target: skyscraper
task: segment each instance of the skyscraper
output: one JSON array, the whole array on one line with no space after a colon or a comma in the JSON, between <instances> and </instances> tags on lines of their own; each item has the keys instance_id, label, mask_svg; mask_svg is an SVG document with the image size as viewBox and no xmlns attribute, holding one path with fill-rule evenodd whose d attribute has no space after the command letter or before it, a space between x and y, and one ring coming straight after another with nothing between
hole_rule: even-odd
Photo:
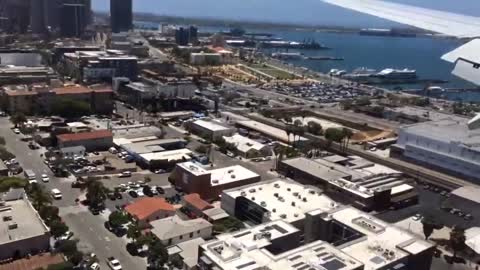
<instances>
[{"instance_id":1,"label":"skyscraper","mask_svg":"<svg viewBox=\"0 0 480 270\"><path fill-rule=\"evenodd\" d=\"M60 22L60 32L63 37L79 37L83 34L86 24L87 24L86 19L86 9L85 5L81 4L63 4L61 9Z\"/></svg>"},{"instance_id":2,"label":"skyscraper","mask_svg":"<svg viewBox=\"0 0 480 270\"><path fill-rule=\"evenodd\" d=\"M46 25L45 18L46 20L45 11L45 2L49 0L30 0L30 27L33 33L40 34L40 33L44 33L46 30Z\"/></svg>"},{"instance_id":3,"label":"skyscraper","mask_svg":"<svg viewBox=\"0 0 480 270\"><path fill-rule=\"evenodd\" d=\"M132 0L110 0L110 6L111 26L112 32L116 33L128 31L132 29L133 25L133 13Z\"/></svg>"}]
</instances>

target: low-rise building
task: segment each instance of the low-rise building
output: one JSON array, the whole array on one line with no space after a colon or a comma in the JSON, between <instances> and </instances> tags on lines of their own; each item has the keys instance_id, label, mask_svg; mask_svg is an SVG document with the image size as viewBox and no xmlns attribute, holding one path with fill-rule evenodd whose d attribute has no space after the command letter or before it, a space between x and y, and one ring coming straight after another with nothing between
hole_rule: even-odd
<instances>
[{"instance_id":1,"label":"low-rise building","mask_svg":"<svg viewBox=\"0 0 480 270\"><path fill-rule=\"evenodd\" d=\"M203 211L214 208L213 207L210 203L209 203L201 198L199 194L195 193L193 193L183 196L183 206L193 213L198 217L202 217L204 215Z\"/></svg>"},{"instance_id":2,"label":"low-rise building","mask_svg":"<svg viewBox=\"0 0 480 270\"><path fill-rule=\"evenodd\" d=\"M183 267L180 269L187 270L194 270L198 269L197 264L198 262L199 246L205 243L205 240L202 238L194 238L194 239L186 241L170 247L167 249L169 256L177 254L180 256L183 262Z\"/></svg>"},{"instance_id":3,"label":"low-rise building","mask_svg":"<svg viewBox=\"0 0 480 270\"><path fill-rule=\"evenodd\" d=\"M223 64L223 59L222 54L218 53L208 53L200 52L198 53L191 53L190 56L190 64L195 65L218 65Z\"/></svg>"},{"instance_id":4,"label":"low-rise building","mask_svg":"<svg viewBox=\"0 0 480 270\"><path fill-rule=\"evenodd\" d=\"M217 198L222 192L224 190L249 184L260 181L260 176L256 173L245 168L239 165L233 166L210 170L205 169L193 162L186 162L177 164L169 179L174 185L181 188L188 193L198 193L203 200L212 200Z\"/></svg>"},{"instance_id":5,"label":"low-rise building","mask_svg":"<svg viewBox=\"0 0 480 270\"><path fill-rule=\"evenodd\" d=\"M278 247L271 247L268 251L274 255L310 245L327 245L324 249L315 247L314 252L319 253L308 263L315 265L321 265L337 256L328 256L324 257L320 250L336 252L341 256L346 253L352 258L341 262L354 261L360 264L351 269L430 269L434 248L432 244L417 237L397 227L382 221L367 213L355 208L339 204L322 194L320 190L314 187L307 187L289 180L278 179L225 191L222 195L222 208L241 220L260 225L247 230L229 234L225 237L237 240L237 244L227 245L236 249L239 254L247 256L244 260L237 260L238 256L232 256L227 248L213 248L218 246L207 243L202 246L199 265L205 264L223 269L230 269L230 263L242 265L246 263L263 265L264 261L255 256L248 256L249 251L262 247L259 243L268 243L273 242L280 243ZM294 261L305 253L295 254L288 254L290 263ZM283 235L291 237L284 239L277 239L279 231ZM217 241L222 241L224 236L220 235ZM283 267L272 269L287 269L288 265ZM272 255L267 262L271 262ZM223 263L228 263L227 268Z\"/></svg>"},{"instance_id":6,"label":"low-rise building","mask_svg":"<svg viewBox=\"0 0 480 270\"><path fill-rule=\"evenodd\" d=\"M165 218L175 215L175 208L170 203L166 202L164 198L153 198L147 197L138 200L128 205L124 208L127 213L134 218L138 222L140 227L146 228L153 221Z\"/></svg>"},{"instance_id":7,"label":"low-rise building","mask_svg":"<svg viewBox=\"0 0 480 270\"><path fill-rule=\"evenodd\" d=\"M213 225L207 221L201 218L190 220L184 220L179 217L175 215L173 216L156 220L150 223L153 228L149 231L155 235L162 244L166 246L176 245L185 241L191 240L196 238L211 239L213 230Z\"/></svg>"},{"instance_id":8,"label":"low-rise building","mask_svg":"<svg viewBox=\"0 0 480 270\"><path fill-rule=\"evenodd\" d=\"M151 103L159 97L166 99L187 99L191 98L195 95L195 91L199 88L195 84L190 81L171 82L165 83L153 80L140 82L132 82L124 86L119 88L118 94L120 99L134 106L144 106Z\"/></svg>"},{"instance_id":9,"label":"low-rise building","mask_svg":"<svg viewBox=\"0 0 480 270\"><path fill-rule=\"evenodd\" d=\"M77 157L84 157L86 152L86 150L84 146L82 145L78 146L76 146L70 147L60 148L60 152L63 158L66 159L73 159Z\"/></svg>"},{"instance_id":10,"label":"low-rise building","mask_svg":"<svg viewBox=\"0 0 480 270\"><path fill-rule=\"evenodd\" d=\"M94 131L77 133L73 133L63 134L57 135L57 141L60 148L83 146L88 151L95 151L106 150L113 146L113 135L111 131L107 130L96 130Z\"/></svg>"},{"instance_id":11,"label":"low-rise building","mask_svg":"<svg viewBox=\"0 0 480 270\"><path fill-rule=\"evenodd\" d=\"M224 136L230 136L234 134L235 130L234 128L227 127L215 121L197 120L189 123L189 127L193 133L210 140L213 141L223 137Z\"/></svg>"},{"instance_id":12,"label":"low-rise building","mask_svg":"<svg viewBox=\"0 0 480 270\"><path fill-rule=\"evenodd\" d=\"M153 152L141 154L139 156L138 164L142 167L147 168L151 170L160 169L170 169L180 162L185 162L191 160L193 155L192 151L186 148L181 149L173 150L158 152Z\"/></svg>"},{"instance_id":13,"label":"low-rise building","mask_svg":"<svg viewBox=\"0 0 480 270\"><path fill-rule=\"evenodd\" d=\"M17 259L29 255L35 255L50 250L50 236L49 229L44 223L37 212L25 196L21 198L9 201L0 201L0 260Z\"/></svg>"},{"instance_id":14,"label":"low-rise building","mask_svg":"<svg viewBox=\"0 0 480 270\"><path fill-rule=\"evenodd\" d=\"M327 157L315 159L310 159L301 157L282 161L278 165L278 170L286 176L304 184L309 184L323 187L325 193L339 201L349 204L366 211L387 209L392 206L398 207L417 203L418 199L418 195L413 186L409 185L406 178L399 172L384 166L370 162L362 158L356 157L344 157L332 155Z\"/></svg>"},{"instance_id":15,"label":"low-rise building","mask_svg":"<svg viewBox=\"0 0 480 270\"><path fill-rule=\"evenodd\" d=\"M37 113L48 114L54 113L55 106L61 102L67 100L84 102L92 113L105 114L110 114L113 109L113 91L110 89L91 89L81 86L74 86L58 88L51 88L47 86L43 87L38 87L34 86L30 87L6 86L1 89L0 94L0 103L3 110L11 114L18 113L23 113L29 115Z\"/></svg>"},{"instance_id":16,"label":"low-rise building","mask_svg":"<svg viewBox=\"0 0 480 270\"><path fill-rule=\"evenodd\" d=\"M264 157L272 155L272 149L268 146L244 136L237 134L230 137L224 136L225 142L235 145L238 154L245 158L249 158Z\"/></svg>"},{"instance_id":17,"label":"low-rise building","mask_svg":"<svg viewBox=\"0 0 480 270\"><path fill-rule=\"evenodd\" d=\"M15 66L2 66L0 69L0 84L2 85L6 84L37 83L42 82L49 83L50 81L58 78L58 76L55 72L51 67L37 67Z\"/></svg>"}]
</instances>

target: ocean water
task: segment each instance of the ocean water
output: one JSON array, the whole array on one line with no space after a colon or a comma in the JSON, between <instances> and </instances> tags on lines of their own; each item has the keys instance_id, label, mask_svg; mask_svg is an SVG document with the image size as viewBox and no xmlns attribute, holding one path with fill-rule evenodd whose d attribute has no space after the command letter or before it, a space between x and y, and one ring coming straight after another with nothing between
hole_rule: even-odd
<instances>
[{"instance_id":1,"label":"ocean water","mask_svg":"<svg viewBox=\"0 0 480 270\"><path fill-rule=\"evenodd\" d=\"M287 50L291 52L299 52L307 56L324 56L343 57L343 61L292 60L286 60L297 66L303 66L316 71L326 73L333 69L343 69L349 72L360 67L375 69L379 71L386 68L395 68L400 69L407 68L416 70L419 79L435 79L449 81L438 85L445 88L459 88L468 89L477 88L476 86L451 74L454 64L441 60L441 56L463 44L461 40L423 37L416 38L365 36L349 33L329 33L313 31L291 30L251 29L246 29L247 32L253 32L270 33L282 39L301 42L312 39L332 49L330 50ZM480 89L478 90L450 92L445 93L442 97L451 100L471 101L480 102ZM418 84L392 85L382 85L382 87L392 89L399 86L405 89L422 89L426 86L423 82ZM207 32L229 31L227 28L217 27L200 27L199 31ZM267 52L280 51L268 49Z\"/></svg>"}]
</instances>

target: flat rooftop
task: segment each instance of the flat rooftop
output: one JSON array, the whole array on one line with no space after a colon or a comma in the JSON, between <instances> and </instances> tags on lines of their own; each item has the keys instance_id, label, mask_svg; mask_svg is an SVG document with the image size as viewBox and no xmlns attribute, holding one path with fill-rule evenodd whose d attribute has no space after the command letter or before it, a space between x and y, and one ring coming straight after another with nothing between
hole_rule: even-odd
<instances>
[{"instance_id":1,"label":"flat rooftop","mask_svg":"<svg viewBox=\"0 0 480 270\"><path fill-rule=\"evenodd\" d=\"M0 204L0 245L46 234L50 231L43 222L36 211L27 199L20 199L17 200L5 202L5 206ZM17 227L13 229L8 228L15 223ZM4 221L4 219L11 219L8 221Z\"/></svg>"},{"instance_id":2,"label":"flat rooftop","mask_svg":"<svg viewBox=\"0 0 480 270\"><path fill-rule=\"evenodd\" d=\"M291 223L305 218L305 213L318 209L327 212L338 207L337 203L321 192L318 188L305 186L291 180L283 179L273 179L275 180L265 181L224 191L222 196L228 196L235 198L242 196L256 203L268 211L270 220L276 220L280 219Z\"/></svg>"},{"instance_id":3,"label":"flat rooftop","mask_svg":"<svg viewBox=\"0 0 480 270\"><path fill-rule=\"evenodd\" d=\"M255 150L259 151L263 149L265 145L261 143L244 136L237 134L234 135L230 137L228 137L224 136L224 138L227 143L231 143L234 144L239 151L246 152L252 149Z\"/></svg>"},{"instance_id":4,"label":"flat rooftop","mask_svg":"<svg viewBox=\"0 0 480 270\"><path fill-rule=\"evenodd\" d=\"M211 182L212 186L224 185L224 184L246 180L254 178L259 176L258 174L243 167L239 165L237 165L221 168L210 170L204 168L193 162L186 162L177 164L177 166L181 167L185 170L197 176L209 174L211 175Z\"/></svg>"},{"instance_id":5,"label":"flat rooftop","mask_svg":"<svg viewBox=\"0 0 480 270\"><path fill-rule=\"evenodd\" d=\"M288 137L286 131L278 128L261 123L256 121L250 120L247 121L237 121L237 124L246 128L259 132L268 136L274 138L283 142L293 142L294 137L291 133ZM296 140L303 141L307 141L308 139L300 136L300 138L299 139L297 135Z\"/></svg>"},{"instance_id":6,"label":"flat rooftop","mask_svg":"<svg viewBox=\"0 0 480 270\"><path fill-rule=\"evenodd\" d=\"M194 122L193 123L193 124L201 127L206 129L210 131L220 131L229 130L232 128L226 127L224 126L219 123L214 121L198 120Z\"/></svg>"},{"instance_id":7,"label":"flat rooftop","mask_svg":"<svg viewBox=\"0 0 480 270\"><path fill-rule=\"evenodd\" d=\"M163 161L172 162L182 160L190 160L191 158L192 153L193 152L188 149L184 148L185 149L180 149L176 150L166 151L151 153L141 154L140 156L147 161L161 160Z\"/></svg>"},{"instance_id":8,"label":"flat rooftop","mask_svg":"<svg viewBox=\"0 0 480 270\"><path fill-rule=\"evenodd\" d=\"M152 227L151 232L157 236L161 240L165 240L194 232L212 227L213 225L209 222L201 218L194 219L190 220L183 220L176 215L166 218L160 219L150 222L150 224Z\"/></svg>"},{"instance_id":9,"label":"flat rooftop","mask_svg":"<svg viewBox=\"0 0 480 270\"><path fill-rule=\"evenodd\" d=\"M184 262L188 267L188 270L197 265L198 261L199 246L205 243L205 240L202 238L194 238L196 239L189 240L178 244L167 249L170 256L174 254L179 254L182 258Z\"/></svg>"},{"instance_id":10,"label":"flat rooftop","mask_svg":"<svg viewBox=\"0 0 480 270\"><path fill-rule=\"evenodd\" d=\"M297 247L278 254L274 254L269 251L269 247L272 246L274 241L278 244L283 238L291 235L300 233L296 228L284 221L277 220L237 232L219 235L217 240L210 241L201 246L204 251L203 255L207 257L223 269L240 269L244 270L265 269L280 269L284 270L313 269L341 270L358 269L362 264L358 261L327 243L320 241Z\"/></svg>"},{"instance_id":11,"label":"flat rooftop","mask_svg":"<svg viewBox=\"0 0 480 270\"><path fill-rule=\"evenodd\" d=\"M324 158L310 159L301 157L282 161L283 163L288 165L310 175L314 178L324 181L355 194L364 198L372 197L376 191L391 189L393 194L404 192L409 189L413 191L413 187L405 183L405 179L401 173L397 171L384 166L370 162L362 158L356 157L350 157L346 160L337 158L332 158L341 162L347 162L350 166L345 166L339 163L328 161L333 159Z\"/></svg>"},{"instance_id":12,"label":"flat rooftop","mask_svg":"<svg viewBox=\"0 0 480 270\"><path fill-rule=\"evenodd\" d=\"M480 189L479 187L471 186L463 186L452 191L451 194L477 203L480 203Z\"/></svg>"},{"instance_id":13,"label":"flat rooftop","mask_svg":"<svg viewBox=\"0 0 480 270\"><path fill-rule=\"evenodd\" d=\"M357 240L338 246L339 249L365 264L365 269L381 269L394 261L400 261L411 254L417 254L432 247L433 245L391 224L386 223L366 213L352 207L346 207L329 213L329 218L337 221L365 235L363 241Z\"/></svg>"},{"instance_id":14,"label":"flat rooftop","mask_svg":"<svg viewBox=\"0 0 480 270\"><path fill-rule=\"evenodd\" d=\"M404 126L402 130L411 134L440 141L447 143L465 144L468 147L478 150L480 149L480 129L470 130L467 125L469 119L456 117L448 117L441 120L427 122Z\"/></svg>"},{"instance_id":15,"label":"flat rooftop","mask_svg":"<svg viewBox=\"0 0 480 270\"><path fill-rule=\"evenodd\" d=\"M140 141L127 143L125 144L121 144L121 147L128 151L132 153L141 154L149 153L154 152L160 152L166 150L163 146L167 146L171 144L181 143L186 142L182 139L178 138L179 139L160 139Z\"/></svg>"}]
</instances>

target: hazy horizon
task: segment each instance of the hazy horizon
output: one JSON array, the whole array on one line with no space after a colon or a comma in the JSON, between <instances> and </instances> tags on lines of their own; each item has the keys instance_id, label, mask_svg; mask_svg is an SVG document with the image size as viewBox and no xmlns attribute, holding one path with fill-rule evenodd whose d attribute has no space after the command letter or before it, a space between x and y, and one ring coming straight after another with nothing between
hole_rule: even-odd
<instances>
[{"instance_id":1,"label":"hazy horizon","mask_svg":"<svg viewBox=\"0 0 480 270\"><path fill-rule=\"evenodd\" d=\"M293 2L289 1L278 5L279 0L245 0L241 1L231 0L134 0L134 11L150 13L159 15L189 17L224 19L236 20L270 22L275 23L291 23L311 25L330 25L376 27L391 27L401 25L396 23L327 4L317 0L298 0ZM480 0L474 0L390 0L390 1L463 14L480 17ZM109 11L109 0L92 0L94 10L103 11Z\"/></svg>"}]
</instances>

